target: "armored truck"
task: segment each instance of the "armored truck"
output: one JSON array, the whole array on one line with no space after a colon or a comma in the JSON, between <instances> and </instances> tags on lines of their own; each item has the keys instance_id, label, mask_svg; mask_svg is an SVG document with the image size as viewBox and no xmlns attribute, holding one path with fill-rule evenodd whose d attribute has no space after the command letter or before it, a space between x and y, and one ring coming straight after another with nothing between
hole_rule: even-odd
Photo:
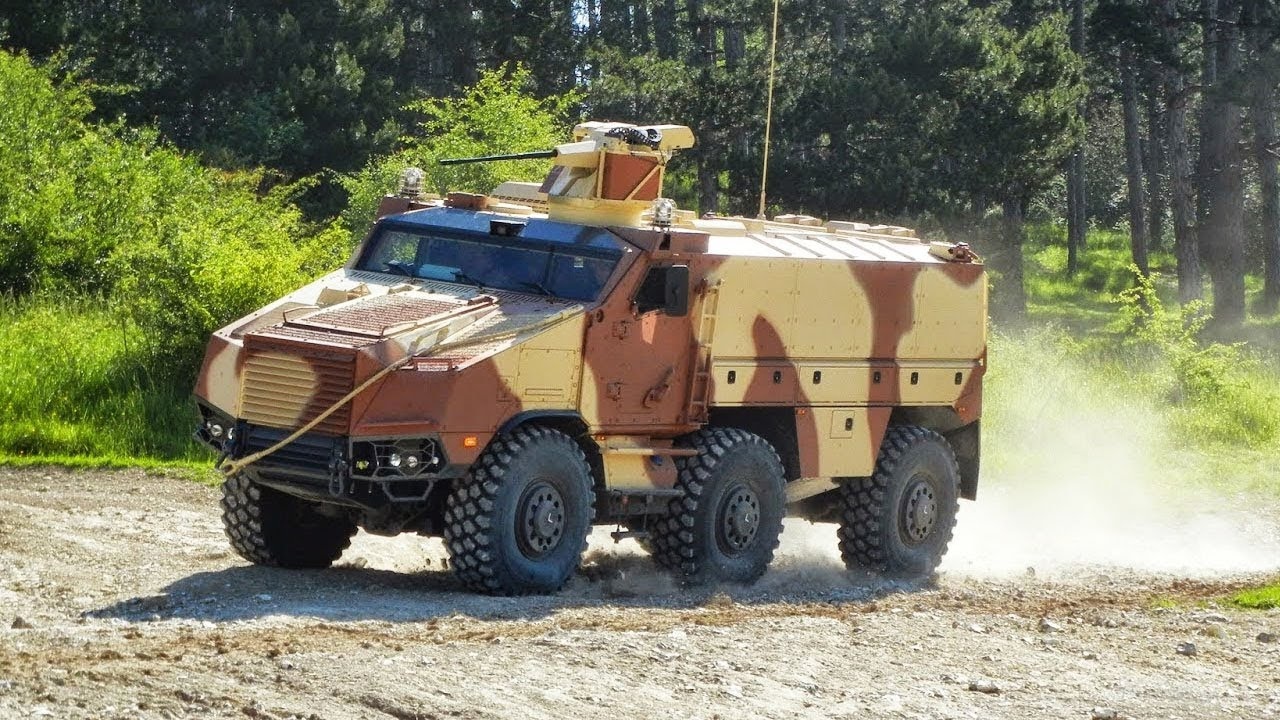
<instances>
[{"instance_id":1,"label":"armored truck","mask_svg":"<svg viewBox=\"0 0 1280 720\"><path fill-rule=\"evenodd\" d=\"M695 142L688 127L591 122L576 126L572 141L544 153L551 167L543 183L505 183L486 195L459 193L428 200L410 170L399 193L383 199L378 219L347 265L221 329L211 337L195 389L200 415L198 437L222 455L224 528L236 553L255 564L321 568L337 560L359 528L381 536L409 532L444 538L456 576L475 591L499 594L555 592L575 573L593 524L613 525L615 539L636 538L660 565L690 582L753 582L767 569L778 544L785 514L839 524L834 538L848 567L898 576L928 575L937 566L953 533L959 498L975 498L978 480L982 383L985 367L987 287L982 263L964 244L924 242L906 228L787 215L765 218L696 216L661 196L667 159Z\"/></svg>"}]
</instances>

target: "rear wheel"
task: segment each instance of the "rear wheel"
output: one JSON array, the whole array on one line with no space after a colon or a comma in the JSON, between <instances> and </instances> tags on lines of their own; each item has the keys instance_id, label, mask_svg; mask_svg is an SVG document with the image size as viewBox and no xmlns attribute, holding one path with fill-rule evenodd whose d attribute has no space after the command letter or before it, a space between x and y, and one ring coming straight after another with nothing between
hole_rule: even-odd
<instances>
[{"instance_id":1,"label":"rear wheel","mask_svg":"<svg viewBox=\"0 0 1280 720\"><path fill-rule=\"evenodd\" d=\"M444 537L456 575L469 587L480 592L505 595L554 592L560 589L579 565L594 515L591 471L582 450L572 438L554 429L533 426L519 428L496 438L463 479L456 484L446 503Z\"/></svg>"},{"instance_id":2,"label":"rear wheel","mask_svg":"<svg viewBox=\"0 0 1280 720\"><path fill-rule=\"evenodd\" d=\"M222 518L224 529L232 547L240 556L256 564L290 568L326 568L338 559L357 530L356 524L348 519L324 514L318 505L257 484L242 473L227 478L222 485Z\"/></svg>"},{"instance_id":3,"label":"rear wheel","mask_svg":"<svg viewBox=\"0 0 1280 720\"><path fill-rule=\"evenodd\" d=\"M843 504L839 533L841 554L847 567L903 577L924 577L937 568L952 536L958 510L959 471L954 453L947 440L937 433L920 427L903 425L890 427L882 443L873 477L853 479L842 485L840 492Z\"/></svg>"},{"instance_id":4,"label":"rear wheel","mask_svg":"<svg viewBox=\"0 0 1280 720\"><path fill-rule=\"evenodd\" d=\"M704 429L692 435L686 444L699 452L696 456L678 459L678 486L685 495L672 501L666 514L654 519L651 540L656 563L695 582L720 581L752 583L765 572L779 543L785 509L785 482L782 465L773 447L761 437L742 430L727 428Z\"/></svg>"}]
</instances>

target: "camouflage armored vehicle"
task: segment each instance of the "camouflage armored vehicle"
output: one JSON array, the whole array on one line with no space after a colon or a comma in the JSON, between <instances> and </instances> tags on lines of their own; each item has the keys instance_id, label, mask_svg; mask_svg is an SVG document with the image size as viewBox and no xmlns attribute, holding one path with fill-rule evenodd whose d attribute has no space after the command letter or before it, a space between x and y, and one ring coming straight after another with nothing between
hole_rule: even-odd
<instances>
[{"instance_id":1,"label":"camouflage armored vehicle","mask_svg":"<svg viewBox=\"0 0 1280 720\"><path fill-rule=\"evenodd\" d=\"M695 141L687 127L582 123L571 141L543 154L552 166L543 184L505 183L488 196L456 193L432 202L411 186L383 201L379 219L346 266L220 330L211 339L195 391L202 416L199 437L224 455L224 524L234 550L255 564L323 568L339 557L355 532L443 536L456 574L475 590L507 594L556 591L577 568L592 524L616 526L615 538L637 537L660 565L694 581L752 582L765 571L778 544L784 513L839 523L838 544L848 566L897 575L926 574L936 567L952 534L959 499L976 496L986 331L986 283L982 264L962 245L922 242L906 229L792 216L763 219L694 216L660 197L666 160Z\"/></svg>"}]
</instances>

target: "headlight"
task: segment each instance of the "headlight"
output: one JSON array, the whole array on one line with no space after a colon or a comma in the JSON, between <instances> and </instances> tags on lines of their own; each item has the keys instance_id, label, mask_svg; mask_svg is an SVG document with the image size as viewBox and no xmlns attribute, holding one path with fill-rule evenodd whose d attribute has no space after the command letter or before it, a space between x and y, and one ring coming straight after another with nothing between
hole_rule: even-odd
<instances>
[{"instance_id":1,"label":"headlight","mask_svg":"<svg viewBox=\"0 0 1280 720\"><path fill-rule=\"evenodd\" d=\"M440 470L446 463L437 439L431 437L419 438L399 438L369 441L356 440L352 444L351 466L357 479L378 479L417 478Z\"/></svg>"},{"instance_id":2,"label":"headlight","mask_svg":"<svg viewBox=\"0 0 1280 720\"><path fill-rule=\"evenodd\" d=\"M223 437L224 429L221 424L213 422L208 423L208 431L210 436L215 439Z\"/></svg>"}]
</instances>

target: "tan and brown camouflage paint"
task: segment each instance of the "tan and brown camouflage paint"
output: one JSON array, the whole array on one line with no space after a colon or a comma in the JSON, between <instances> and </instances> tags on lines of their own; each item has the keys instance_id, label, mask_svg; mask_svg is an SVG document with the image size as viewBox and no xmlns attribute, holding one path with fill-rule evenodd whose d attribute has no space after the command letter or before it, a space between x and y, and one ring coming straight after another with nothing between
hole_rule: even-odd
<instances>
[{"instance_id":1,"label":"tan and brown camouflage paint","mask_svg":"<svg viewBox=\"0 0 1280 720\"><path fill-rule=\"evenodd\" d=\"M782 243L757 236L756 250L737 252L733 241L699 232L670 232L625 228L616 231L636 246L619 266L603 300L550 325L463 350L432 353L391 374L353 400L332 433L360 437L441 435L451 462L470 464L507 420L529 409L579 412L604 452L609 487L670 487L675 480L671 462L656 464L645 453L670 454L671 439L700 427L706 414L694 402L704 395L708 407L791 407L799 446L798 479L869 475L894 406L952 408L959 426L979 418L986 348L986 284L981 264L941 261L916 242L868 244L880 256L861 259L790 257L775 251ZM291 341L272 336L290 299L217 333L210 343L196 389L197 397L233 416L241 417L246 357L256 352L291 352L314 358L350 357L353 387L411 351L413 333L359 345L317 334ZM688 263L694 290L688 317L634 313L632 298L650 266ZM299 427L331 403L332 392L292 406L296 417L275 419L279 427ZM701 355L709 357L710 375L702 385L695 381ZM512 312L524 300L506 299L501 309Z\"/></svg>"}]
</instances>

